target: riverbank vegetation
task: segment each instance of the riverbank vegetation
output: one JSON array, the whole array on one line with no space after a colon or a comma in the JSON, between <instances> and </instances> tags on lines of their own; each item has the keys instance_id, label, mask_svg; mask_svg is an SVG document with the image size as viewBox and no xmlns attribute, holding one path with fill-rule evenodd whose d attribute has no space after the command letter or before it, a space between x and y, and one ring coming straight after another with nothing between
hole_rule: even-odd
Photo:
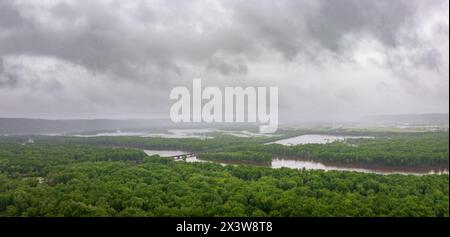
<instances>
[{"instance_id":1,"label":"riverbank vegetation","mask_svg":"<svg viewBox=\"0 0 450 237\"><path fill-rule=\"evenodd\" d=\"M286 169L275 169L247 166L225 166L209 163L186 163L156 156L149 157L139 150L76 145L18 144L0 144L0 216L449 216L449 175L410 176L398 175L381 175L350 172L332 172Z\"/></svg>"},{"instance_id":2,"label":"riverbank vegetation","mask_svg":"<svg viewBox=\"0 0 450 237\"><path fill-rule=\"evenodd\" d=\"M166 150L180 150L209 155L199 155L211 159L227 158L233 160L261 161L266 159L259 156L260 153L267 153L274 157L279 156L288 156L317 161L330 161L351 164L417 167L429 167L443 169L449 169L449 131L427 132L382 132L342 131L338 130L331 133L335 134L344 135L373 136L373 138L349 139L326 144L309 144L288 146L277 144L266 144L282 137L255 137L245 138L228 135L218 135L213 138L207 139L186 138L182 139L139 137L87 137L43 136L10 136L0 137L0 143L26 143L30 138L37 144L60 144L93 145L104 147L130 147L143 149ZM302 134L299 132L292 132L284 137ZM326 132L321 130L316 133ZM254 153L253 157L249 152Z\"/></svg>"},{"instance_id":3,"label":"riverbank vegetation","mask_svg":"<svg viewBox=\"0 0 450 237\"><path fill-rule=\"evenodd\" d=\"M345 141L338 141L326 144L309 144L293 146L285 146L277 144L267 145L256 149L278 155L296 156L312 160L321 161L336 161L346 163L355 163L372 164L392 166L426 166L446 168L448 169L449 165L449 138L448 133L431 133L429 134L420 134L396 136L385 138L363 139L349 139Z\"/></svg>"}]
</instances>

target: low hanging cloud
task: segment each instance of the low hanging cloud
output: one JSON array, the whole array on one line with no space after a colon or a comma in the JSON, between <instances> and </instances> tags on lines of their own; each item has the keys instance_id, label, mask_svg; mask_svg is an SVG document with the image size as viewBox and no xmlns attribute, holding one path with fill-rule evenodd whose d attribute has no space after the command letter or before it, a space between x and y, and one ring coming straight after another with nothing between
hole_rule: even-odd
<instances>
[{"instance_id":1,"label":"low hanging cloud","mask_svg":"<svg viewBox=\"0 0 450 237\"><path fill-rule=\"evenodd\" d=\"M203 78L207 85L270 85L280 87L280 116L314 114L327 116L350 114L448 112L449 40L449 6L446 0L377 0L372 1L346 0L224 1L121 1L117 0L99 1L52 1L0 0L0 116L29 117L142 117L167 116L170 103L168 96L171 88L178 85L190 85L193 78Z\"/></svg>"}]
</instances>

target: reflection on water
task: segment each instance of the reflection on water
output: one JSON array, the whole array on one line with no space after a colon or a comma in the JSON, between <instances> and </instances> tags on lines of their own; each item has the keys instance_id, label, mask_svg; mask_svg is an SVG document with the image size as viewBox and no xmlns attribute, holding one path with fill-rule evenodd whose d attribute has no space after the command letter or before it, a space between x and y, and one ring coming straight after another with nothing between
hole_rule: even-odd
<instances>
[{"instance_id":1,"label":"reflection on water","mask_svg":"<svg viewBox=\"0 0 450 237\"><path fill-rule=\"evenodd\" d=\"M145 153L150 156L154 155L158 155L161 157L171 157L180 156L185 154L189 154L189 152L181 151L163 150L144 150ZM197 157L193 156L191 157L187 157L185 160L181 159L177 159L177 161L196 162L205 162L205 161L197 159Z\"/></svg>"},{"instance_id":2,"label":"reflection on water","mask_svg":"<svg viewBox=\"0 0 450 237\"><path fill-rule=\"evenodd\" d=\"M188 154L189 152L180 151L166 150L144 150L145 153L150 156L154 155L158 155L162 157L168 157L177 156L185 154Z\"/></svg>"},{"instance_id":3,"label":"reflection on water","mask_svg":"<svg viewBox=\"0 0 450 237\"><path fill-rule=\"evenodd\" d=\"M394 174L415 175L438 174L449 174L447 169L440 170L426 169L401 169L401 167L396 170L391 167L387 167L373 166L373 168L367 168L351 167L345 164L333 165L327 164L323 162L307 161L306 160L282 158L277 157L272 159L270 168L290 168L295 169L318 170L333 171L331 170L342 171L349 171L366 173L385 174ZM158 155L162 157L172 157L179 156L191 153L183 151L163 150L144 150L145 153L150 156L153 155ZM223 165L237 165L242 164L251 165L253 163L245 162L232 162L228 163L213 161L209 161L201 160L194 156L192 157L188 157L184 160L187 162L208 162L217 163ZM265 166L263 165L254 164L252 165L259 166ZM177 161L183 161L183 159L177 159Z\"/></svg>"},{"instance_id":4,"label":"reflection on water","mask_svg":"<svg viewBox=\"0 0 450 237\"><path fill-rule=\"evenodd\" d=\"M175 138L191 138L208 139L215 138L209 134L217 133L227 135L246 138L257 137L270 137L276 135L268 134L262 134L250 132L245 130L243 131L230 131L213 128L206 129L171 129L166 133L148 133L142 137L152 137Z\"/></svg>"},{"instance_id":5,"label":"reflection on water","mask_svg":"<svg viewBox=\"0 0 450 237\"><path fill-rule=\"evenodd\" d=\"M356 138L372 138L374 137L362 136L345 136L323 135L319 135L309 134L307 135L303 135L295 137L280 140L268 143L266 144L273 144L290 145L311 144L323 144L330 143L336 141L342 141L347 139Z\"/></svg>"},{"instance_id":6,"label":"reflection on water","mask_svg":"<svg viewBox=\"0 0 450 237\"><path fill-rule=\"evenodd\" d=\"M218 131L216 130L218 129L210 128L207 129L171 129L166 133L149 133L143 136L144 137L152 137L173 138L196 138L204 140L205 139L209 139L214 137L204 135L206 134L211 133Z\"/></svg>"},{"instance_id":7,"label":"reflection on water","mask_svg":"<svg viewBox=\"0 0 450 237\"><path fill-rule=\"evenodd\" d=\"M109 136L113 137L120 136L150 137L161 138L179 139L186 138L193 138L205 140L206 139L212 139L215 133L218 134L230 135L232 136L249 138L254 137L267 137L278 136L276 135L268 134L264 134L254 133L246 130L242 131L233 131L223 130L215 128L192 128L190 129L170 129L165 132L153 132L145 131L139 132L133 131L135 132L123 131L119 130L107 132L93 133L88 133L72 134L72 136L81 137L96 137ZM64 135L62 134L55 134L58 135Z\"/></svg>"},{"instance_id":8,"label":"reflection on water","mask_svg":"<svg viewBox=\"0 0 450 237\"><path fill-rule=\"evenodd\" d=\"M214 138L205 134L216 132L220 130L214 129L170 129L165 133L161 133L143 132L145 131L139 132L124 132L120 130L90 134L73 134L73 136L80 137L95 137L110 136L112 137L121 136L149 137L172 138L190 138L207 139Z\"/></svg>"},{"instance_id":9,"label":"reflection on water","mask_svg":"<svg viewBox=\"0 0 450 237\"><path fill-rule=\"evenodd\" d=\"M231 135L237 137L247 138L256 137L271 137L278 136L280 135L268 134L260 133L256 133L244 130L242 131L231 131L221 130L220 132L224 134Z\"/></svg>"},{"instance_id":10,"label":"reflection on water","mask_svg":"<svg viewBox=\"0 0 450 237\"><path fill-rule=\"evenodd\" d=\"M92 134L76 134L72 136L79 137L87 137L85 138L92 137L98 137L107 136L111 137L124 136L142 136L146 134L147 133L141 132L123 132L119 130L118 130L114 132L108 132Z\"/></svg>"},{"instance_id":11,"label":"reflection on water","mask_svg":"<svg viewBox=\"0 0 450 237\"><path fill-rule=\"evenodd\" d=\"M273 158L271 166L273 168L281 168L283 167L299 169L307 169L331 171L331 170L342 171L350 171L367 173L386 174L425 175L423 174L448 174L448 170L443 170L424 169L426 170L402 169L400 166L397 170L391 167L380 167L368 168L346 167L345 164L341 164L338 166L334 165L330 165L319 162L311 161L300 160L277 158Z\"/></svg>"}]
</instances>

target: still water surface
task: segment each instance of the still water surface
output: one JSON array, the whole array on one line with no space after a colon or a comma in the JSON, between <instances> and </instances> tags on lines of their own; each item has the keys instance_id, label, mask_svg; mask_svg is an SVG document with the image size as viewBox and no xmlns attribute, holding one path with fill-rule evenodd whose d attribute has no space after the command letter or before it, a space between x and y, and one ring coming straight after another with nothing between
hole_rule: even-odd
<instances>
[{"instance_id":1,"label":"still water surface","mask_svg":"<svg viewBox=\"0 0 450 237\"><path fill-rule=\"evenodd\" d=\"M335 141L343 141L347 139L358 138L362 138L369 139L374 137L362 136L340 136L330 135L326 135L306 134L308 135L304 135L283 139L268 143L266 144L272 144L291 145L312 144L322 144L331 143Z\"/></svg>"},{"instance_id":2,"label":"still water surface","mask_svg":"<svg viewBox=\"0 0 450 237\"><path fill-rule=\"evenodd\" d=\"M298 158L280 157L274 157L270 165L271 168L283 168L283 167L295 169L320 170L330 171L334 170L341 171L348 171L381 174L396 174L415 175L438 174L448 174L448 170L444 169L420 168L403 168L401 167L397 168L378 166L355 167L348 164L319 162L314 161L302 160ZM162 157L171 157L190 153L184 151L166 150L162 151L156 150L143 150L148 155L159 155ZM224 162L208 161L201 160L194 156L186 158L186 162L212 162L225 165L250 164L248 163L240 162L226 163ZM254 166L262 166L256 164Z\"/></svg>"}]
</instances>

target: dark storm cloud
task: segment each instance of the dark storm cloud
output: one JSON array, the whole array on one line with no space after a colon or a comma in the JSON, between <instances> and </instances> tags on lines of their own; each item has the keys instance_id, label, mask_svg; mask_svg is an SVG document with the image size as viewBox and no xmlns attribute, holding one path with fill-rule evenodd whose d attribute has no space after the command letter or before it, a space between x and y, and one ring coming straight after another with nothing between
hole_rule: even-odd
<instances>
[{"instance_id":1,"label":"dark storm cloud","mask_svg":"<svg viewBox=\"0 0 450 237\"><path fill-rule=\"evenodd\" d=\"M315 39L319 40L323 46L332 50L338 50L343 47L345 47L342 43L342 39L346 34L365 35L372 36L379 40L385 45L389 47L394 47L401 43L402 31L405 28L411 28L412 31L416 21L415 14L418 6L414 4L414 1L406 0L399 0L393 1L385 0L371 1L349 0L331 0L321 6L320 10L310 15L307 22L309 32L313 35Z\"/></svg>"},{"instance_id":2,"label":"dark storm cloud","mask_svg":"<svg viewBox=\"0 0 450 237\"><path fill-rule=\"evenodd\" d=\"M258 36L258 39L266 40L272 46L284 53L286 57L291 57L311 46L311 42L317 43L324 49L335 51L341 51L349 46L342 42L344 37L350 34L358 36L374 36L387 46L394 47L400 39L400 30L403 26L412 25L415 18L414 13L417 7L412 1L390 1L386 0L374 1L344 0L332 1L253 1L237 2L233 5L235 14L247 30Z\"/></svg>"},{"instance_id":3,"label":"dark storm cloud","mask_svg":"<svg viewBox=\"0 0 450 237\"><path fill-rule=\"evenodd\" d=\"M2 1L4 0L0 1L0 26L3 28L12 28L20 26L23 22L23 20L17 8L14 6L12 1Z\"/></svg>"},{"instance_id":4,"label":"dark storm cloud","mask_svg":"<svg viewBox=\"0 0 450 237\"><path fill-rule=\"evenodd\" d=\"M346 53L351 46L343 40L345 36L352 35L356 37L373 36L388 47L394 47L402 42L402 32L408 28L413 29L417 8L416 1L390 1L386 0L370 1L349 0L331 1L226 1L222 2L223 7L229 11L231 16L231 24L227 26L213 24L215 15L208 15L207 8L198 10L194 9L188 4L175 1L164 2L153 8L151 4L139 3L126 10L121 1L103 2L89 1L63 2L43 8L50 22L36 20L42 10L36 5L26 6L2 0L1 24L11 30L3 37L0 54L33 54L59 57L85 66L93 70L110 70L123 77L138 77L134 65L154 65L158 70L180 72L178 65L181 61L196 62L206 64L217 52L242 53L253 53L257 45L267 45L282 53L286 58L291 59L301 53L305 56L319 55L321 50L329 50L335 53ZM200 20L204 20L206 24L203 34L196 34L192 25ZM190 13L197 13L206 15L201 19L192 17ZM143 27L134 31L133 23ZM27 11L35 11L35 15L27 16ZM55 22L61 26L52 26Z\"/></svg>"},{"instance_id":5,"label":"dark storm cloud","mask_svg":"<svg viewBox=\"0 0 450 237\"><path fill-rule=\"evenodd\" d=\"M34 85L50 84L38 88L69 88L82 80L79 75L56 80L52 76L53 71L47 72L49 67L55 67L53 61L45 63L37 62L42 67L36 67L28 57L42 57L50 60L60 60L66 73L80 74L92 81L102 80L125 81L138 87L147 84L153 99L166 100L164 92L181 81L188 81L195 77L207 76L219 84L231 78L254 78L259 76L272 75L271 81L278 81L281 85L295 82L307 84L317 78L306 78L296 70L310 68L307 74L318 78L329 72L322 65L348 64L358 66L362 63L358 55L367 56L368 52L380 54L366 60L375 61L363 77L369 77L377 70L389 70L394 76L385 74L387 83L405 83L401 79L420 76L432 78L436 82L423 82L425 87L448 99L448 89L441 88L449 83L444 77L448 75L448 9L448 2L441 0L309 0L184 1L18 1L0 0L0 88L4 94L16 92L4 88L29 88ZM354 93L350 100L345 91L329 93L347 104L352 100L356 102L363 93ZM299 85L286 86L284 96L295 95L297 91L309 91ZM99 95L90 97L92 103L106 100ZM331 73L331 77L342 80L352 75L338 75ZM352 91L360 91L357 86L344 85L339 88L353 88ZM284 69L292 64L296 68L289 74ZM412 91L407 85L401 89ZM365 46L361 46L361 42L370 42ZM368 82L360 87L370 87ZM424 28L431 29L429 34ZM449 102L440 102L444 106Z\"/></svg>"}]
</instances>

